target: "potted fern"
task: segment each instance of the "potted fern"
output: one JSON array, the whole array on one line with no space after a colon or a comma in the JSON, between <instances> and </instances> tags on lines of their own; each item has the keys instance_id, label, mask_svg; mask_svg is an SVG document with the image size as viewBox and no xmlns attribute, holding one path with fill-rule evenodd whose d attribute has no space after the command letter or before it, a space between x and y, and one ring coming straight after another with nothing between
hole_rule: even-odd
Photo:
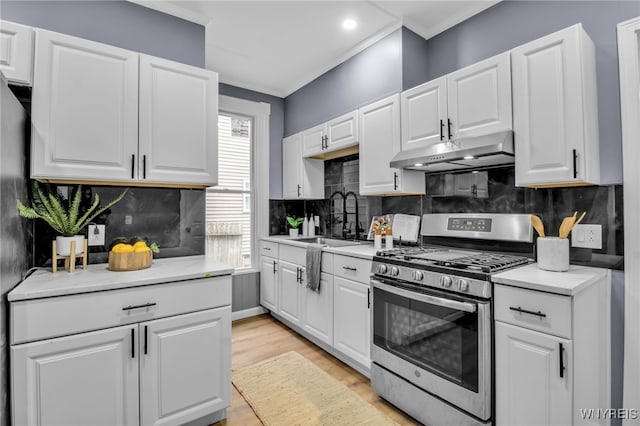
<instances>
[{"instance_id":1,"label":"potted fern","mask_svg":"<svg viewBox=\"0 0 640 426\"><path fill-rule=\"evenodd\" d=\"M54 190L47 185L44 189L35 181L33 188L33 201L31 206L24 205L21 201L17 199L17 210L20 215L29 219L42 219L53 229L61 235L56 237L57 254L61 256L67 256L71 254L71 241L76 240L76 254L82 254L84 245L84 235L80 235L81 231L96 217L120 201L127 192L127 188L116 198L102 207L97 193L92 203L84 213L80 213L82 186L78 187L72 200L66 200Z\"/></svg>"}]
</instances>

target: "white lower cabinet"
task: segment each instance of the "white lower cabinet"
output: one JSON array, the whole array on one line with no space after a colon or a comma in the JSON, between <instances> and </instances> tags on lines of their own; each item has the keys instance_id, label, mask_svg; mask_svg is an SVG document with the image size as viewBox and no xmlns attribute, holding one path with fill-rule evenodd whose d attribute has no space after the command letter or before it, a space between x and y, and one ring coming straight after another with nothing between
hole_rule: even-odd
<instances>
[{"instance_id":1,"label":"white lower cabinet","mask_svg":"<svg viewBox=\"0 0 640 426\"><path fill-rule=\"evenodd\" d=\"M494 274L495 358L495 425L500 426L605 425L610 423L604 416L588 418L584 413L590 409L608 408L611 400L610 366L610 273L606 270L571 265L568 272L549 272L538 269L537 263Z\"/></svg>"},{"instance_id":2,"label":"white lower cabinet","mask_svg":"<svg viewBox=\"0 0 640 426\"><path fill-rule=\"evenodd\" d=\"M231 366L231 307L224 307L141 323L139 327L140 391L140 417L142 425L179 425L189 421L195 420L227 407L231 397L229 373Z\"/></svg>"},{"instance_id":3,"label":"white lower cabinet","mask_svg":"<svg viewBox=\"0 0 640 426\"><path fill-rule=\"evenodd\" d=\"M277 292L278 296L278 313L296 326L301 326L302 320L302 310L303 284L301 278L304 272L303 267L283 261L279 261L279 287Z\"/></svg>"},{"instance_id":4,"label":"white lower cabinet","mask_svg":"<svg viewBox=\"0 0 640 426\"><path fill-rule=\"evenodd\" d=\"M565 362L572 359L572 344L569 340L503 323L497 322L495 328L496 389L497 407L496 417L501 425L572 425L571 412L572 392L573 363ZM560 366L565 368L560 372Z\"/></svg>"},{"instance_id":5,"label":"white lower cabinet","mask_svg":"<svg viewBox=\"0 0 640 426\"><path fill-rule=\"evenodd\" d=\"M334 347L369 369L370 364L370 307L369 303L370 289L369 285L335 276L334 281Z\"/></svg>"},{"instance_id":6,"label":"white lower cabinet","mask_svg":"<svg viewBox=\"0 0 640 426\"><path fill-rule=\"evenodd\" d=\"M261 305L270 310L277 311L277 306L278 296L277 291L278 287L277 283L279 275L278 272L279 265L278 264L278 260L274 258L265 256L261 258L260 277L260 301Z\"/></svg>"},{"instance_id":7,"label":"white lower cabinet","mask_svg":"<svg viewBox=\"0 0 640 426\"><path fill-rule=\"evenodd\" d=\"M370 344L369 275L371 268L371 260L336 254L323 252L319 291L314 291L306 287L306 268L300 265L305 263L307 249L287 244L280 244L261 240L262 253L261 268L260 298L262 306L270 310L276 318L365 375L369 375L370 365ZM277 260L271 257L272 253L279 253ZM275 297L277 302L270 301Z\"/></svg>"},{"instance_id":8,"label":"white lower cabinet","mask_svg":"<svg viewBox=\"0 0 640 426\"><path fill-rule=\"evenodd\" d=\"M98 424L103 425L138 425L139 412L138 397L138 354L133 352L137 346L134 342L137 324L12 346L11 351L12 373L12 415L13 425L54 425L81 426Z\"/></svg>"},{"instance_id":9,"label":"white lower cabinet","mask_svg":"<svg viewBox=\"0 0 640 426\"><path fill-rule=\"evenodd\" d=\"M231 278L227 276L181 282L21 301L11 303L11 391L12 425L78 425L181 425L192 421L219 416L231 402ZM92 321L81 322L83 314L78 313L77 302L86 303L85 295L90 297ZM75 329L65 333L64 324L76 324ZM120 301L116 306L111 303L114 297ZM47 318L36 314L49 312Z\"/></svg>"},{"instance_id":10,"label":"white lower cabinet","mask_svg":"<svg viewBox=\"0 0 640 426\"><path fill-rule=\"evenodd\" d=\"M333 303L334 281L333 275L326 273L321 273L319 293L305 287L303 301L303 330L314 336L318 339L328 344L333 344Z\"/></svg>"}]
</instances>

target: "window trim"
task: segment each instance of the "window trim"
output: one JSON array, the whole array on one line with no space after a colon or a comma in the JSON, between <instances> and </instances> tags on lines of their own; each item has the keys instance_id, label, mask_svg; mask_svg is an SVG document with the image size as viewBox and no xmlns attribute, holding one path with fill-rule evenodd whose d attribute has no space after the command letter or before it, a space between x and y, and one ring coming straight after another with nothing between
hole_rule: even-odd
<instances>
[{"instance_id":1,"label":"window trim","mask_svg":"<svg viewBox=\"0 0 640 426\"><path fill-rule=\"evenodd\" d=\"M271 111L271 105L267 103L251 101L224 95L220 95L218 116L222 113L240 115L252 119L253 123L252 157L251 164L253 171L252 178L254 196L251 201L251 220L252 224L251 231L251 266L238 270L252 269L257 270L259 253L257 242L268 234L269 159L269 119Z\"/></svg>"}]
</instances>

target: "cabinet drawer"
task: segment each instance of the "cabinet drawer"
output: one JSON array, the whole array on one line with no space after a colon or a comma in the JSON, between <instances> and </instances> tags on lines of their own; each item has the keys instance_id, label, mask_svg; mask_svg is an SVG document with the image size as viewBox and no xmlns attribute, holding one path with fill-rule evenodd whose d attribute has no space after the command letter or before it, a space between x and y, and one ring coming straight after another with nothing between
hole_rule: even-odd
<instances>
[{"instance_id":1,"label":"cabinet drawer","mask_svg":"<svg viewBox=\"0 0 640 426\"><path fill-rule=\"evenodd\" d=\"M302 266L306 265L306 249L302 247L298 247L285 244L281 244L279 248L279 259L288 262L298 265Z\"/></svg>"},{"instance_id":2,"label":"cabinet drawer","mask_svg":"<svg viewBox=\"0 0 640 426\"><path fill-rule=\"evenodd\" d=\"M11 303L11 344L15 344L94 330L144 321L223 306L231 305L231 276L219 277L184 281L73 295L21 301ZM154 304L147 307L134 308L146 304Z\"/></svg>"},{"instance_id":3,"label":"cabinet drawer","mask_svg":"<svg viewBox=\"0 0 640 426\"><path fill-rule=\"evenodd\" d=\"M372 261L353 257L338 255L334 255L334 275L337 276L350 279L359 282L369 285Z\"/></svg>"},{"instance_id":4,"label":"cabinet drawer","mask_svg":"<svg viewBox=\"0 0 640 426\"><path fill-rule=\"evenodd\" d=\"M278 255L279 244L274 242L266 241L261 241L260 244L260 253L261 255L275 258L278 258L279 253Z\"/></svg>"},{"instance_id":5,"label":"cabinet drawer","mask_svg":"<svg viewBox=\"0 0 640 426\"><path fill-rule=\"evenodd\" d=\"M495 320L566 338L571 339L572 321L572 305L570 297L551 294L501 285L495 285L494 297L495 307Z\"/></svg>"}]
</instances>

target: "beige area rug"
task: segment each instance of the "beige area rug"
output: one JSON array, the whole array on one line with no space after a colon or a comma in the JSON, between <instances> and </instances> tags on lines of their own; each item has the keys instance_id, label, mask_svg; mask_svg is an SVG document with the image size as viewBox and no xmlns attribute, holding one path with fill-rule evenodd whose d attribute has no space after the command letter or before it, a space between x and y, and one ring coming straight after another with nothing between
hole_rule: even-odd
<instances>
[{"instance_id":1,"label":"beige area rug","mask_svg":"<svg viewBox=\"0 0 640 426\"><path fill-rule=\"evenodd\" d=\"M394 421L384 415L354 392L298 353L292 351L232 372L232 382L263 423L270 426L286 425L398 425Z\"/></svg>"}]
</instances>

